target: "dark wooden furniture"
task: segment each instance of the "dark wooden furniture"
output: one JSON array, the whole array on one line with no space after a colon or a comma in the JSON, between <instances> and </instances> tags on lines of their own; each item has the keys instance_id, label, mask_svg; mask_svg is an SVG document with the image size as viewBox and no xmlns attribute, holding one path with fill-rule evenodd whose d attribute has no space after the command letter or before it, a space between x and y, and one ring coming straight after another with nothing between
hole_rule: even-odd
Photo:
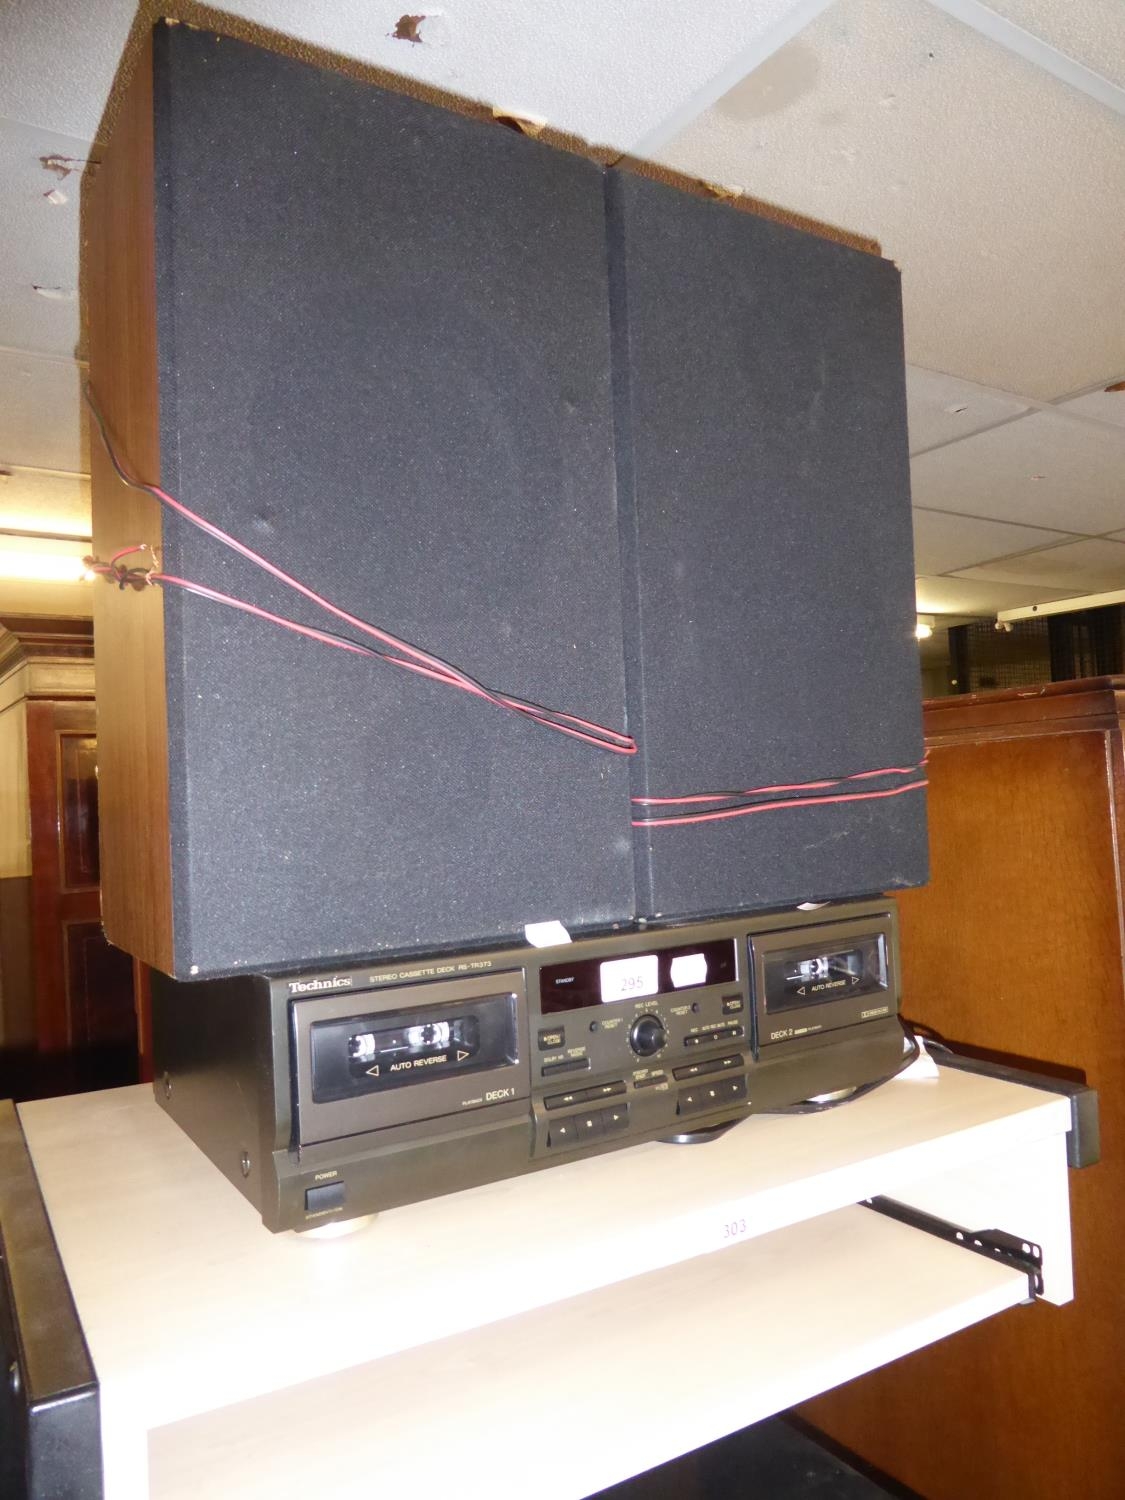
<instances>
[{"instance_id":1,"label":"dark wooden furniture","mask_svg":"<svg viewBox=\"0 0 1125 1500\"><path fill-rule=\"evenodd\" d=\"M137 1033L131 959L105 941L101 925L97 753L90 622L86 619L7 618L0 620L0 680L6 764L17 771L3 808L3 869L0 878L0 1093L22 1098L79 1088L130 1082L136 1078Z\"/></svg>"},{"instance_id":2,"label":"dark wooden furniture","mask_svg":"<svg viewBox=\"0 0 1125 1500\"><path fill-rule=\"evenodd\" d=\"M7 1100L0 1101L0 1359L6 1377L0 1384L0 1492L9 1500L100 1500L103 1495L98 1381L15 1107Z\"/></svg>"},{"instance_id":3,"label":"dark wooden furniture","mask_svg":"<svg viewBox=\"0 0 1125 1500\"><path fill-rule=\"evenodd\" d=\"M924 712L930 759L931 885L899 896L906 1013L949 1037L994 1055L1044 1063L1047 1071L1082 1073L1101 1096L1103 1161L1091 1171L1071 1175L1076 1301L965 1332L816 1400L803 1411L816 1426L932 1500L1054 1500L1078 1486L1089 1500L1117 1500L1125 1473L1125 1424L1121 1419L1125 1292L1120 1253L1125 1239L1125 993L1122 973L1125 845L1124 677L931 701Z\"/></svg>"}]
</instances>

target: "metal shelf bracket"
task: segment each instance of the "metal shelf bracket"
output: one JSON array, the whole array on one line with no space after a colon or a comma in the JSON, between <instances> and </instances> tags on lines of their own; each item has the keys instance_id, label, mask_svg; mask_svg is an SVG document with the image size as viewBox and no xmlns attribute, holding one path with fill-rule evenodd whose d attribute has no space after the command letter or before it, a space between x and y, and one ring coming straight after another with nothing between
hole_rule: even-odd
<instances>
[{"instance_id":1,"label":"metal shelf bracket","mask_svg":"<svg viewBox=\"0 0 1125 1500\"><path fill-rule=\"evenodd\" d=\"M1043 1291L1043 1260L1041 1247L1033 1242L997 1229L972 1231L883 1195L864 1200L862 1206L1021 1272L1028 1277L1029 1291L1028 1302L1034 1301Z\"/></svg>"}]
</instances>

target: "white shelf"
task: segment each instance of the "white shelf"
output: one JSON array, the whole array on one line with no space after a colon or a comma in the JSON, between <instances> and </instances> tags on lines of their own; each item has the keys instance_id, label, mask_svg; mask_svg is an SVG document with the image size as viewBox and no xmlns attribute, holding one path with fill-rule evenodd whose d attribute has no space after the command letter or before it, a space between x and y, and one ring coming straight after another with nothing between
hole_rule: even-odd
<instances>
[{"instance_id":1,"label":"white shelf","mask_svg":"<svg viewBox=\"0 0 1125 1500\"><path fill-rule=\"evenodd\" d=\"M532 1494L544 1500L573 1500L725 1435L1019 1302L1027 1296L1027 1277L854 1206L710 1255L302 1386L159 1430L151 1436L151 1478L154 1500L192 1500L216 1495L214 1474L223 1475L222 1495L245 1500L305 1500L312 1494L347 1500L376 1493L422 1500L511 1500Z\"/></svg>"},{"instance_id":2,"label":"white shelf","mask_svg":"<svg viewBox=\"0 0 1125 1500\"><path fill-rule=\"evenodd\" d=\"M545 1392L563 1368L567 1401L541 1404L564 1430L591 1388L576 1383L580 1372L642 1352L629 1377L639 1389L669 1390L671 1350L699 1348L700 1414L666 1422L669 1402L661 1402L659 1452L648 1458L623 1436L606 1443L593 1484L562 1468L554 1494L576 1496L729 1431L1022 1297L1027 1283L994 1265L849 1205L883 1192L976 1228L1003 1227L1043 1244L1051 1301L1071 1296L1065 1157L1066 1100L972 1075L946 1071L934 1082L900 1080L842 1109L817 1116L750 1119L704 1147L642 1146L389 1212L354 1237L332 1241L268 1234L250 1207L139 1088L28 1104L19 1111L101 1384L107 1500L145 1497L150 1433L155 1494L176 1494L180 1468L210 1500L253 1494L244 1481L203 1484L196 1469L209 1449L224 1452L233 1407L246 1425L229 1458L229 1473L261 1468L280 1443L283 1474L301 1472L300 1444L281 1441L298 1431L324 1461L315 1423L295 1421L302 1401L353 1400L356 1411L397 1410L403 1441L379 1441L381 1484L390 1464L441 1463L426 1432L447 1367L474 1372L457 1403L510 1425L519 1390ZM895 1290L903 1256L876 1247L905 1244L928 1292L917 1306ZM744 1359L747 1338L780 1344L795 1339L789 1385L776 1374L776 1358ZM495 1444L472 1480L482 1493L497 1476ZM720 1374L711 1351L720 1340L741 1345ZM541 1431L534 1445L541 1475L552 1441ZM829 1356L833 1306L840 1318L840 1350ZM455 1494L476 1493L460 1460ZM604 1337L596 1362L579 1351Z\"/></svg>"}]
</instances>

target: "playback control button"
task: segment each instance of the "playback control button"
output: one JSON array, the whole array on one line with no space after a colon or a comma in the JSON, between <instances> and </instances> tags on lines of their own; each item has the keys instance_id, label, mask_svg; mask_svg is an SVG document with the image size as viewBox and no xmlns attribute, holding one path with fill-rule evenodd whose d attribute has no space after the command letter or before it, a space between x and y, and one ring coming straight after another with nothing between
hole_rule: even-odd
<instances>
[{"instance_id":1,"label":"playback control button","mask_svg":"<svg viewBox=\"0 0 1125 1500\"><path fill-rule=\"evenodd\" d=\"M615 1081L594 1086L584 1091L583 1099L587 1101L600 1100L614 1097L626 1093L626 1086L624 1080Z\"/></svg>"},{"instance_id":2,"label":"playback control button","mask_svg":"<svg viewBox=\"0 0 1125 1500\"><path fill-rule=\"evenodd\" d=\"M689 1035L684 1038L684 1048L691 1048L743 1036L743 1027L739 1023L716 1028L708 1032Z\"/></svg>"},{"instance_id":3,"label":"playback control button","mask_svg":"<svg viewBox=\"0 0 1125 1500\"><path fill-rule=\"evenodd\" d=\"M733 1054L717 1059L709 1059L699 1062L678 1067L673 1070L673 1075L678 1082L718 1072L726 1072L732 1069L741 1069L744 1065L744 1057L740 1054Z\"/></svg>"},{"instance_id":4,"label":"playback control button","mask_svg":"<svg viewBox=\"0 0 1125 1500\"><path fill-rule=\"evenodd\" d=\"M568 1148L626 1130L629 1122L629 1107L626 1102L550 1121L547 1142L549 1148Z\"/></svg>"},{"instance_id":5,"label":"playback control button","mask_svg":"<svg viewBox=\"0 0 1125 1500\"><path fill-rule=\"evenodd\" d=\"M575 1090L565 1093L561 1093L545 1097L544 1106L549 1111L573 1107L583 1102L585 1098L585 1090Z\"/></svg>"},{"instance_id":6,"label":"playback control button","mask_svg":"<svg viewBox=\"0 0 1125 1500\"><path fill-rule=\"evenodd\" d=\"M742 1101L747 1098L747 1087L745 1077L732 1077L715 1079L680 1091L677 1097L677 1112L681 1115L691 1115L717 1110L728 1104Z\"/></svg>"},{"instance_id":7,"label":"playback control button","mask_svg":"<svg viewBox=\"0 0 1125 1500\"><path fill-rule=\"evenodd\" d=\"M626 1093L626 1086L623 1079L585 1089L574 1090L564 1093L544 1097L544 1106L549 1111L572 1107L578 1104L614 1097Z\"/></svg>"},{"instance_id":8,"label":"playback control button","mask_svg":"<svg viewBox=\"0 0 1125 1500\"><path fill-rule=\"evenodd\" d=\"M558 1074L590 1070L590 1061L588 1057L583 1057L548 1063L544 1063L541 1068L541 1076L546 1077Z\"/></svg>"},{"instance_id":9,"label":"playback control button","mask_svg":"<svg viewBox=\"0 0 1125 1500\"><path fill-rule=\"evenodd\" d=\"M558 1148L571 1147L577 1144L578 1134L576 1116L552 1121L549 1127L547 1146Z\"/></svg>"}]
</instances>

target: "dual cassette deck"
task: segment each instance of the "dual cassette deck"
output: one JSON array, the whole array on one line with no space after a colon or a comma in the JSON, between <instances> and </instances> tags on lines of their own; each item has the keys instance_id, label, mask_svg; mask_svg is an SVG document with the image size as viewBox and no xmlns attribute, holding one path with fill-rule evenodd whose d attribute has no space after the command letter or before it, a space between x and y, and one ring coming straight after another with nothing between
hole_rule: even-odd
<instances>
[{"instance_id":1,"label":"dual cassette deck","mask_svg":"<svg viewBox=\"0 0 1125 1500\"><path fill-rule=\"evenodd\" d=\"M511 947L343 966L328 972L252 975L184 983L152 975L157 1100L252 1203L271 1230L311 1228L644 1141L697 1142L755 1112L787 1108L812 1097L855 1089L893 1075L903 1058L896 912L886 900L607 933L548 948Z\"/></svg>"}]
</instances>

